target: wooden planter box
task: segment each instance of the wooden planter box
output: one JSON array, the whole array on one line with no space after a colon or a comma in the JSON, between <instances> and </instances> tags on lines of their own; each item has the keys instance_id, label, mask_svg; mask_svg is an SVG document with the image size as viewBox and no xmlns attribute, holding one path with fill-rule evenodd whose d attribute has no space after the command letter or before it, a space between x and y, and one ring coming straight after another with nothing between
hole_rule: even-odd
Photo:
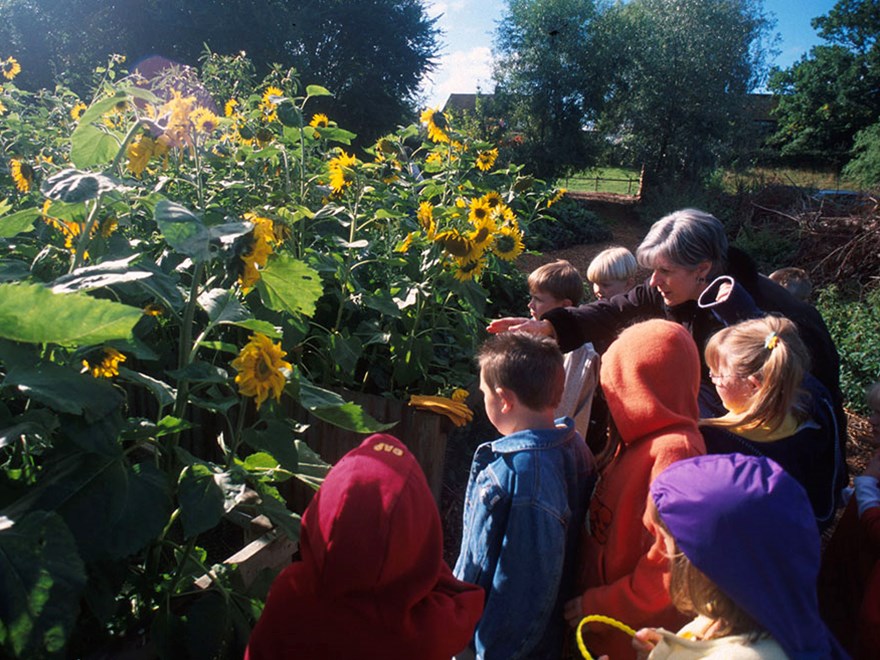
<instances>
[{"instance_id":1,"label":"wooden planter box","mask_svg":"<svg viewBox=\"0 0 880 660\"><path fill-rule=\"evenodd\" d=\"M371 416L380 422L389 423L396 422L395 426L384 432L398 438L407 446L421 465L434 498L439 507L442 486L448 433L452 423L444 416L415 409L403 401L367 394L345 391L338 391L344 398L359 405ZM368 435L345 430L322 421L309 414L304 418L300 413L296 416L309 425L304 438L307 444L327 462L334 464L346 453L360 444ZM295 510L300 510L301 498L297 497Z\"/></svg>"}]
</instances>

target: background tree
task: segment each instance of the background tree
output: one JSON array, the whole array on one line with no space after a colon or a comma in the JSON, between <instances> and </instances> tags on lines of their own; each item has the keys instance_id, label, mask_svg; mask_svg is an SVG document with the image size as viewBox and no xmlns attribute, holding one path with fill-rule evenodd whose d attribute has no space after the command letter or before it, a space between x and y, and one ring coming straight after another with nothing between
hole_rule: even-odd
<instances>
[{"instance_id":1,"label":"background tree","mask_svg":"<svg viewBox=\"0 0 880 660\"><path fill-rule=\"evenodd\" d=\"M693 181L731 153L735 144L748 130L747 114L749 92L759 84L766 72L765 61L772 22L762 13L760 3L749 0L721 0L714 2L699 0L635 0L613 6L605 20L608 32L616 36L611 52L609 89L602 116L602 124L607 134L619 134L618 144L631 165L644 164L647 177Z\"/></svg>"},{"instance_id":2,"label":"background tree","mask_svg":"<svg viewBox=\"0 0 880 660\"><path fill-rule=\"evenodd\" d=\"M439 34L433 19L427 17L422 0L304 0L297 2L281 0L118 0L110 4L101 0L10 0L0 3L0 39L6 56L13 55L24 68L17 82L27 88L51 87L59 77L82 93L89 87L94 66L113 52L125 55L131 69L148 56L157 55L195 67L206 45L214 53L229 54L245 51L261 77L276 63L297 67L304 82L321 84L335 93L331 117L368 140L412 118L421 77L434 68Z\"/></svg>"},{"instance_id":3,"label":"background tree","mask_svg":"<svg viewBox=\"0 0 880 660\"><path fill-rule=\"evenodd\" d=\"M880 49L876 43L880 31L880 4L874 0L840 0L827 15L813 19L812 25L828 44L815 47L790 68L772 72L768 87L780 97L776 115L780 127L771 142L779 147L783 155L815 161L830 161L840 164L847 160L855 135L875 122L880 114Z\"/></svg>"},{"instance_id":4,"label":"background tree","mask_svg":"<svg viewBox=\"0 0 880 660\"><path fill-rule=\"evenodd\" d=\"M596 150L594 137L586 128L595 117L602 94L602 70L600 34L596 29L598 14L594 0L509 0L507 9L497 29L495 43L497 59L494 74L496 82L494 112L506 116L510 125L516 128L521 144L517 158L528 163L541 176L551 176L590 164Z\"/></svg>"}]
</instances>

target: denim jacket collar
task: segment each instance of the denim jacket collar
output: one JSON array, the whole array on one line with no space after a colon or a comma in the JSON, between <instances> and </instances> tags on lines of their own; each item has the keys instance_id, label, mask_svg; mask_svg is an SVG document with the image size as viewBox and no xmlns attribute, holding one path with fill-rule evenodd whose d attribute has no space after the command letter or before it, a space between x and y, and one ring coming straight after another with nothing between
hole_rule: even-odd
<instances>
[{"instance_id":1,"label":"denim jacket collar","mask_svg":"<svg viewBox=\"0 0 880 660\"><path fill-rule=\"evenodd\" d=\"M535 430L529 429L517 432L488 443L492 451L497 454L502 454L531 449L540 449L553 447L564 443L574 430L574 421L568 417L556 419L554 428Z\"/></svg>"}]
</instances>

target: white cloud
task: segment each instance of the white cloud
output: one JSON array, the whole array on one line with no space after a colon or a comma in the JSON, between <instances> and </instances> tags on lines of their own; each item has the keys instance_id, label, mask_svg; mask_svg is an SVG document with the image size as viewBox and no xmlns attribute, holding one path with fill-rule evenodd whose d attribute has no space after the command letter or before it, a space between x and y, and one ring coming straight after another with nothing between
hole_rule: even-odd
<instances>
[{"instance_id":1,"label":"white cloud","mask_svg":"<svg viewBox=\"0 0 880 660\"><path fill-rule=\"evenodd\" d=\"M431 107L443 106L450 93L475 93L478 85L482 91L491 92L492 60L491 50L487 45L466 50L455 51L441 57L438 68L433 76L433 82L426 79L423 83L423 89Z\"/></svg>"}]
</instances>

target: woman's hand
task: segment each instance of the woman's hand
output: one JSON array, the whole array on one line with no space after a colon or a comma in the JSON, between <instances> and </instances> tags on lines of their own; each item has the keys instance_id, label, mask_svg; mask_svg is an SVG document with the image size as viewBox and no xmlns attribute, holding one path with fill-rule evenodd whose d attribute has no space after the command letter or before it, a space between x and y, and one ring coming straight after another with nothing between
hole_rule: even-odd
<instances>
[{"instance_id":1,"label":"woman's hand","mask_svg":"<svg viewBox=\"0 0 880 660\"><path fill-rule=\"evenodd\" d=\"M636 651L638 660L645 660L657 644L662 638L660 634L654 628L644 628L639 630L633 638L632 643L634 650Z\"/></svg>"},{"instance_id":2,"label":"woman's hand","mask_svg":"<svg viewBox=\"0 0 880 660\"><path fill-rule=\"evenodd\" d=\"M582 597L579 596L566 602L564 606L564 617L572 628L576 628L579 623L584 616L582 608Z\"/></svg>"},{"instance_id":3,"label":"woman's hand","mask_svg":"<svg viewBox=\"0 0 880 660\"><path fill-rule=\"evenodd\" d=\"M555 332L551 322L544 320L538 320L522 317L506 317L491 321L487 327L487 331L491 334L497 334L512 331L521 331L528 332L532 334L555 337Z\"/></svg>"}]
</instances>

